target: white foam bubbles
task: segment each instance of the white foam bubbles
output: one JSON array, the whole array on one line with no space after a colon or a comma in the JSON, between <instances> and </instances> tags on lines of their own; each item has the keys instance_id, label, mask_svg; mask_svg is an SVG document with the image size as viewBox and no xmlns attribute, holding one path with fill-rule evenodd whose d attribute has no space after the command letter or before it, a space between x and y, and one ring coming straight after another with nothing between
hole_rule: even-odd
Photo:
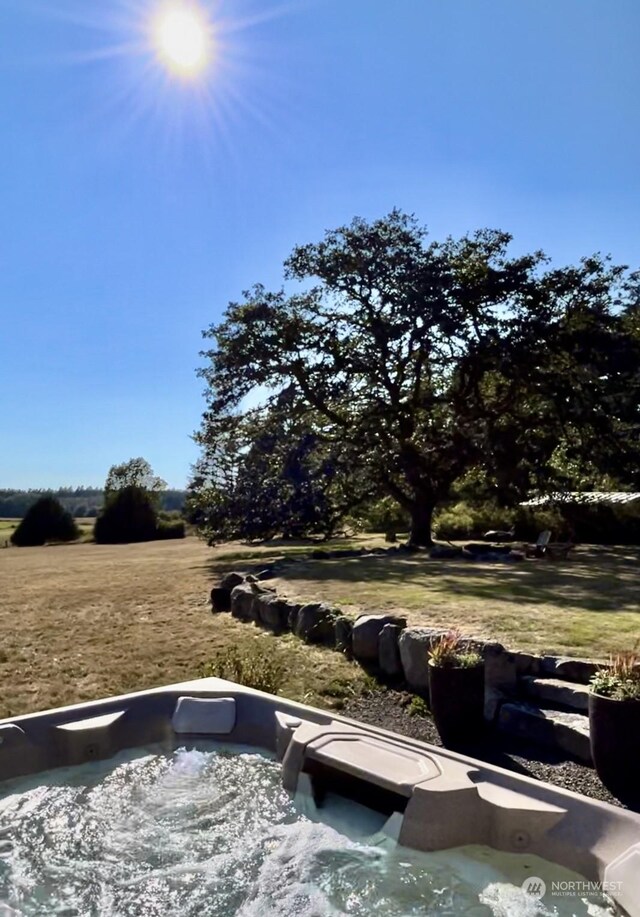
<instances>
[{"instance_id":1,"label":"white foam bubbles","mask_svg":"<svg viewBox=\"0 0 640 917\"><path fill-rule=\"evenodd\" d=\"M454 914L458 917L548 917L568 913L601 917L612 911L591 911L601 902L537 902L523 894L522 883L527 875L563 878L573 875L531 857L501 854L479 846L425 854L400 847L382 830L385 819L365 808L330 795L319 812L308 797L300 806L282 789L280 766L265 755L202 746L163 753L158 748L142 755L124 754L112 760L12 782L0 807L0 899L26 917L48 917L59 912L80 917L157 917L175 914L181 917L311 917L419 917Z\"/></svg>"}]
</instances>

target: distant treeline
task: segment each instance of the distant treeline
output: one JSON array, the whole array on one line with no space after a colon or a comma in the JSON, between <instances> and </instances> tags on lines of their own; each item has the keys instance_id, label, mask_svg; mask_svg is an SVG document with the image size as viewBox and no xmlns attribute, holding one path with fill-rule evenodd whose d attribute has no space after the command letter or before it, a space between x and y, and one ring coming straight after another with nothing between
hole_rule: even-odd
<instances>
[{"instance_id":1,"label":"distant treeline","mask_svg":"<svg viewBox=\"0 0 640 917\"><path fill-rule=\"evenodd\" d=\"M96 517L104 502L104 493L102 489L86 487L65 488L42 490L22 490L0 489L0 518L23 518L30 506L43 496L51 496L57 499L68 512L76 518L87 517ZM186 495L186 491L167 489L159 493L160 509L166 511L183 511Z\"/></svg>"}]
</instances>

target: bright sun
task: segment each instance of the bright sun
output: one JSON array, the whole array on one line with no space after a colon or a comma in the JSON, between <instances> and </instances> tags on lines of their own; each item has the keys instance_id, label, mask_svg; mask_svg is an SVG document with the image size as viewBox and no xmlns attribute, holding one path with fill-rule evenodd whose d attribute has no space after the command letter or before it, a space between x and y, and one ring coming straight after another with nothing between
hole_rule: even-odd
<instances>
[{"instance_id":1,"label":"bright sun","mask_svg":"<svg viewBox=\"0 0 640 917\"><path fill-rule=\"evenodd\" d=\"M154 20L153 31L153 43L160 58L166 67L176 75L187 77L194 77L202 73L210 63L212 52L212 42L211 27L204 10L195 4L186 0L178 0L162 8Z\"/></svg>"}]
</instances>

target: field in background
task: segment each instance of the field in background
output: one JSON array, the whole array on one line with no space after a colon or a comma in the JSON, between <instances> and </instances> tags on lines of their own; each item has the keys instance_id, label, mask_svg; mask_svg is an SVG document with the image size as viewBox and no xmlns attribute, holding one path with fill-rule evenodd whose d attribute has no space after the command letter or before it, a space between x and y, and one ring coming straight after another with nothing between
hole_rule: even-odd
<instances>
[{"instance_id":1,"label":"field in background","mask_svg":"<svg viewBox=\"0 0 640 917\"><path fill-rule=\"evenodd\" d=\"M20 520L14 519L8 519L0 518L0 546L4 545L5 541L7 541L17 526Z\"/></svg>"},{"instance_id":2,"label":"field in background","mask_svg":"<svg viewBox=\"0 0 640 917\"><path fill-rule=\"evenodd\" d=\"M278 638L224 615L212 616L207 598L212 585L223 571L243 568L283 554L308 553L308 546L281 545L253 548L237 544L211 549L192 536L185 540L114 546L85 544L0 550L0 715L7 716L197 677L200 665L210 660L218 649L254 640L286 659L288 674L282 694L326 706L341 696L359 692L366 683L362 670L330 650L307 647L292 637ZM434 561L418 555L297 562L275 583L286 594L338 604L347 611L395 609L407 611L410 622L433 626L457 624L466 632L503 641L508 647L580 655L606 655L609 651L628 648L640 637L638 574L640 566L638 550L580 548L571 560L554 564L542 561L513 565ZM340 547L366 540L338 541ZM380 537L366 543L382 544Z\"/></svg>"}]
</instances>

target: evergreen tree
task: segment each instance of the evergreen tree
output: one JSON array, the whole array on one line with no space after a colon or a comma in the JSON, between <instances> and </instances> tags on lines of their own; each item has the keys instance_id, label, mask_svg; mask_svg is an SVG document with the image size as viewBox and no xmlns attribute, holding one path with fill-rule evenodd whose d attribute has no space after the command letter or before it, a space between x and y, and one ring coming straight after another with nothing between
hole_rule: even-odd
<instances>
[{"instance_id":1,"label":"evergreen tree","mask_svg":"<svg viewBox=\"0 0 640 917\"><path fill-rule=\"evenodd\" d=\"M112 491L106 499L104 508L95 523L94 536L96 542L108 544L150 541L156 538L158 522L153 496L143 488L135 485L128 485L118 490Z\"/></svg>"},{"instance_id":2,"label":"evergreen tree","mask_svg":"<svg viewBox=\"0 0 640 917\"><path fill-rule=\"evenodd\" d=\"M58 500L50 496L44 496L38 500L31 506L11 537L12 543L18 547L31 546L40 546L52 541L67 542L75 540L79 537L79 531L71 514L64 509Z\"/></svg>"}]
</instances>

